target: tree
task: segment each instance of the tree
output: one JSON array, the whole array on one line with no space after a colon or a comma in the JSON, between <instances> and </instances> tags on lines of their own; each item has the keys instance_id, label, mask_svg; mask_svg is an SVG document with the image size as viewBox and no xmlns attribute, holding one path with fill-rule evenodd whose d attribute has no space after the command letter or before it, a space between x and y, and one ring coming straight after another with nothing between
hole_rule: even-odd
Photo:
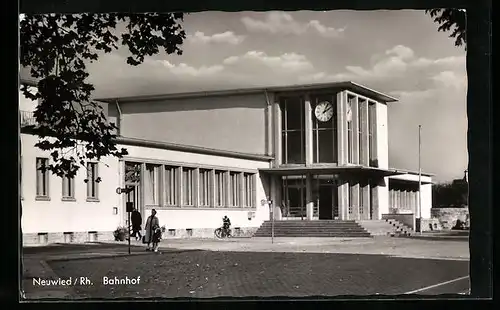
<instances>
[{"instance_id":1,"label":"tree","mask_svg":"<svg viewBox=\"0 0 500 310\"><path fill-rule=\"evenodd\" d=\"M34 114L37 123L29 129L40 138L35 147L51 152L52 164L41 168L59 176L73 177L88 158L98 160L107 156L121 157L127 154L126 149L118 149L116 143L115 124L108 122L100 104L92 101L91 97L94 87L85 79L89 76L86 65L90 62L98 61L100 53L110 53L121 45L125 45L130 53L126 60L129 65L136 66L141 64L147 56L155 55L162 49L168 54L182 54L181 46L186 36L180 23L183 19L183 13L149 14L93 14L87 13L74 15L53 14L39 15L25 15L20 24L20 65L29 69L32 77L38 80L36 93L31 87L23 85L21 89L25 97L39 102ZM118 37L116 29L120 23L124 23L124 31Z\"/></svg>"},{"instance_id":2,"label":"tree","mask_svg":"<svg viewBox=\"0 0 500 310\"><path fill-rule=\"evenodd\" d=\"M451 31L450 38L455 38L455 46L459 47L463 45L466 50L466 11L462 9L431 9L425 11L435 20L433 21L439 24L438 31L442 31L444 32Z\"/></svg>"}]
</instances>

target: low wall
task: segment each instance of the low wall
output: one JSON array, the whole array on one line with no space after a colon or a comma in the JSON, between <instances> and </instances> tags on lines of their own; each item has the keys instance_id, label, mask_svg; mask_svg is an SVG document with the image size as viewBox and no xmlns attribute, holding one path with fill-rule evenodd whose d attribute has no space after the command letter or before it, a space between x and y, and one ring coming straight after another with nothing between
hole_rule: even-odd
<instances>
[{"instance_id":1,"label":"low wall","mask_svg":"<svg viewBox=\"0 0 500 310\"><path fill-rule=\"evenodd\" d=\"M451 229L456 223L459 218L463 222L467 221L468 223L469 213L468 208L431 208L431 217L437 219L441 225L443 229Z\"/></svg>"},{"instance_id":2,"label":"low wall","mask_svg":"<svg viewBox=\"0 0 500 310\"><path fill-rule=\"evenodd\" d=\"M437 218L433 218L429 219L421 219L421 223L420 224L417 218L417 226L422 227L422 231L439 231L443 229L442 225L441 224Z\"/></svg>"},{"instance_id":3,"label":"low wall","mask_svg":"<svg viewBox=\"0 0 500 310\"><path fill-rule=\"evenodd\" d=\"M406 213L408 214L382 214L382 218L383 220L392 219L396 220L401 223L410 228L414 230L415 229L414 224L413 217L415 216L411 213Z\"/></svg>"}]
</instances>

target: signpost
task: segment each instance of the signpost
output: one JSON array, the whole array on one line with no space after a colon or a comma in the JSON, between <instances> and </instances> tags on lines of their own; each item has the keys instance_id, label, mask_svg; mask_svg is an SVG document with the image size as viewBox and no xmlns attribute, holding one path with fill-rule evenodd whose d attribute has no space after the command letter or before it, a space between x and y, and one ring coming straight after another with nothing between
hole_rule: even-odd
<instances>
[{"instance_id":1,"label":"signpost","mask_svg":"<svg viewBox=\"0 0 500 310\"><path fill-rule=\"evenodd\" d=\"M131 227L132 229L131 222L131 212L133 211L134 207L134 202L131 202L127 201L126 204L126 211L128 214L128 254L131 254ZM128 194L131 190L132 192L132 188L117 188L116 191L117 194Z\"/></svg>"}]
</instances>

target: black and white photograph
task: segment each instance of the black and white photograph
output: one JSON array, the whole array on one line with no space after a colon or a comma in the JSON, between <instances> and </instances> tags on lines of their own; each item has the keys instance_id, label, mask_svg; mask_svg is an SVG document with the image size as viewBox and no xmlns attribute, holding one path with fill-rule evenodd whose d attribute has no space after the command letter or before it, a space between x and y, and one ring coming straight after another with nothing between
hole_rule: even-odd
<instances>
[{"instance_id":1,"label":"black and white photograph","mask_svg":"<svg viewBox=\"0 0 500 310\"><path fill-rule=\"evenodd\" d=\"M21 301L135 298L189 299L285 297L408 296L470 295L470 233L467 129L466 10L453 8L423 10L333 10L141 13L19 14L19 188L22 238Z\"/></svg>"}]
</instances>

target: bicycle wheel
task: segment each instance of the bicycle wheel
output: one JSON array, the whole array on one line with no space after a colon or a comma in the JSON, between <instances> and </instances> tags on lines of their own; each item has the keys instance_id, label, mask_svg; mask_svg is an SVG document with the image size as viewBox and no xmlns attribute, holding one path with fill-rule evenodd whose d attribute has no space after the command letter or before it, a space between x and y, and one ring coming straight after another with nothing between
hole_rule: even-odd
<instances>
[{"instance_id":1,"label":"bicycle wheel","mask_svg":"<svg viewBox=\"0 0 500 310\"><path fill-rule=\"evenodd\" d=\"M214 233L215 237L219 239L222 238L222 232L221 228L216 228L218 229L215 229Z\"/></svg>"}]
</instances>

